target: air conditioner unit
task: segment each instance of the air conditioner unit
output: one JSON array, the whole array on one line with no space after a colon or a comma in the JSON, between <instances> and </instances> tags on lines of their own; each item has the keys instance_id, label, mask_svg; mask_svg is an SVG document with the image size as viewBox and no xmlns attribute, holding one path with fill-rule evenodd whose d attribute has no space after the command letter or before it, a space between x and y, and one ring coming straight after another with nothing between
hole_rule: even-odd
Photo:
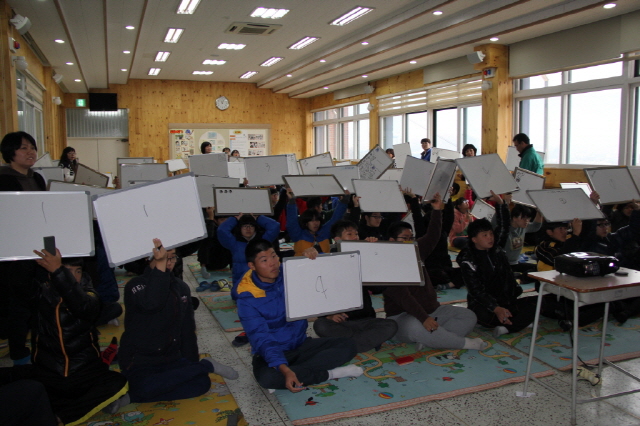
<instances>
[{"instance_id":1,"label":"air conditioner unit","mask_svg":"<svg viewBox=\"0 0 640 426\"><path fill-rule=\"evenodd\" d=\"M270 35L282 27L282 25L272 24L258 24L252 23L234 22L224 31L227 33L237 34L254 35Z\"/></svg>"}]
</instances>

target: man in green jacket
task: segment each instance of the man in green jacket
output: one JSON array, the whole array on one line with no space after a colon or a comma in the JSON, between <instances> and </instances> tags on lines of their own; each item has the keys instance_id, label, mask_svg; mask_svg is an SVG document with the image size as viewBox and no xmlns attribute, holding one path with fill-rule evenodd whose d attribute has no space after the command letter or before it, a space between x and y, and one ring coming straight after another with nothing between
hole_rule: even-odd
<instances>
[{"instance_id":1,"label":"man in green jacket","mask_svg":"<svg viewBox=\"0 0 640 426\"><path fill-rule=\"evenodd\" d=\"M530 144L530 139L525 133L519 133L513 137L513 144L519 153L519 157L521 157L519 167L526 170L539 174L543 174L543 163L537 152L534 149L532 144Z\"/></svg>"}]
</instances>

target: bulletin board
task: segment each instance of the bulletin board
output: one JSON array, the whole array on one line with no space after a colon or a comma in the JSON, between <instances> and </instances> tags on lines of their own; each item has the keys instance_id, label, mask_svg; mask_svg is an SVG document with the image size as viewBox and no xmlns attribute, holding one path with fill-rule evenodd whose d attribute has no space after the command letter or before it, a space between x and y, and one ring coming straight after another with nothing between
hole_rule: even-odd
<instances>
[{"instance_id":1,"label":"bulletin board","mask_svg":"<svg viewBox=\"0 0 640 426\"><path fill-rule=\"evenodd\" d=\"M265 124L257 124L253 125L242 124L238 125L222 123L188 124L181 123L175 124L169 123L169 145L170 159L180 159L188 160L189 155L201 154L200 147L203 142L211 143L213 153L221 153L224 148L228 147L232 151L237 149L242 157L269 155L270 151L270 133L271 125Z\"/></svg>"}]
</instances>

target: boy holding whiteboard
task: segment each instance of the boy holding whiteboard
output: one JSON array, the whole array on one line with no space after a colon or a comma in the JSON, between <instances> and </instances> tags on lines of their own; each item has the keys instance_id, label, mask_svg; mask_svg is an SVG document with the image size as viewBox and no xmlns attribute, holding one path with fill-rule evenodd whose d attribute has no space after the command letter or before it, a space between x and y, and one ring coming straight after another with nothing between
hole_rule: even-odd
<instances>
[{"instance_id":1,"label":"boy holding whiteboard","mask_svg":"<svg viewBox=\"0 0 640 426\"><path fill-rule=\"evenodd\" d=\"M361 368L354 365L339 367L354 357L357 351L355 342L348 338L310 338L306 336L307 320L287 321L284 294L284 284L283 271L279 258L270 242L263 240L249 241L245 254L249 269L238 285L238 314L252 347L254 376L261 386L268 389L287 389L294 393L304 389L304 385L311 385L338 378L359 376L364 372ZM317 254L314 249L304 252L308 258L313 258L312 252Z\"/></svg>"}]
</instances>

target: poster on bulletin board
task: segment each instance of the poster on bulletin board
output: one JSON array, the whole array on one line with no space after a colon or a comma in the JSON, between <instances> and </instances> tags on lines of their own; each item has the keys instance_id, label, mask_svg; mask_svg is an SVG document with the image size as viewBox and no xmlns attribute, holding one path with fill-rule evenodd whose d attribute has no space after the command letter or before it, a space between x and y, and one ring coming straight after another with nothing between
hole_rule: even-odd
<instances>
[{"instance_id":1,"label":"poster on bulletin board","mask_svg":"<svg viewBox=\"0 0 640 426\"><path fill-rule=\"evenodd\" d=\"M231 151L238 150L241 157L262 156L267 155L267 138L266 131L258 129L248 130L243 130L237 129L230 131L229 137Z\"/></svg>"},{"instance_id":2,"label":"poster on bulletin board","mask_svg":"<svg viewBox=\"0 0 640 426\"><path fill-rule=\"evenodd\" d=\"M239 151L241 157L269 155L270 149L270 143L269 139L270 125L251 125L246 127L260 126L260 128L233 128L228 125L216 124L170 125L169 131L170 141L170 159L180 159L189 160L187 156L201 154L200 146L206 142L212 144L212 152L219 153L225 148ZM226 126L218 128L218 126Z\"/></svg>"}]
</instances>

